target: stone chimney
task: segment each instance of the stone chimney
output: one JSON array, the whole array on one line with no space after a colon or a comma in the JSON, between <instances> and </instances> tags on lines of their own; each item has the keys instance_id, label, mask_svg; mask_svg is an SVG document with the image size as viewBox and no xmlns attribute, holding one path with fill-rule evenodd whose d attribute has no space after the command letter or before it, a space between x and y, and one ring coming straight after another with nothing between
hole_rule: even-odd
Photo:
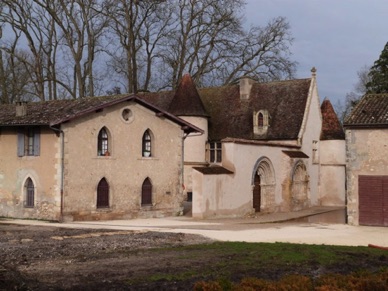
<instances>
[{"instance_id":1,"label":"stone chimney","mask_svg":"<svg viewBox=\"0 0 388 291\"><path fill-rule=\"evenodd\" d=\"M245 76L244 76L240 78L240 99L243 100L247 100L249 99L252 86L253 85L255 81L249 77Z\"/></svg>"},{"instance_id":2,"label":"stone chimney","mask_svg":"<svg viewBox=\"0 0 388 291\"><path fill-rule=\"evenodd\" d=\"M27 102L17 102L16 105L16 116L18 117L22 116L26 116L27 114Z\"/></svg>"}]
</instances>

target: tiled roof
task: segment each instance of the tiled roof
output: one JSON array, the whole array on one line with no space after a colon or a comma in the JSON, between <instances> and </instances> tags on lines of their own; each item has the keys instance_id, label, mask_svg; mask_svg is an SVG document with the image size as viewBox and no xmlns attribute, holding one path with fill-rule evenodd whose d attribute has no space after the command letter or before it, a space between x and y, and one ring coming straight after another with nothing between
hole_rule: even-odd
<instances>
[{"instance_id":1,"label":"tiled roof","mask_svg":"<svg viewBox=\"0 0 388 291\"><path fill-rule=\"evenodd\" d=\"M194 84L190 75L186 73L182 78L182 79L175 93L174 97L169 106L168 111L169 112L177 116L199 116L208 117L206 111L199 95L195 85Z\"/></svg>"},{"instance_id":2,"label":"tiled roof","mask_svg":"<svg viewBox=\"0 0 388 291\"><path fill-rule=\"evenodd\" d=\"M202 116L209 116L209 140L215 141L230 138L250 140L287 140L296 139L300 130L303 118L310 87L311 79L299 79L264 83L254 83L248 100L240 99L239 85L235 84L226 86L200 89L196 92L191 92L196 87L183 86L185 94L171 91L148 93L150 92L137 93L137 95L144 103L169 113L170 117L174 116L169 111L169 107L176 115L180 114L178 109L183 103L176 106L170 105L175 97L181 94L187 96L196 98L201 97L191 114ZM0 125L45 124L59 123L64 120L107 106L115 102L122 102L128 95L99 97L71 100L62 100L28 104L28 116L15 118L15 105L0 105ZM267 133L261 136L253 136L253 111L267 110L269 115L269 127ZM186 105L190 103L188 98Z\"/></svg>"},{"instance_id":3,"label":"tiled roof","mask_svg":"<svg viewBox=\"0 0 388 291\"><path fill-rule=\"evenodd\" d=\"M27 108L27 114L23 116L16 116L16 105L13 104L0 106L0 125L52 125L63 119L70 118L88 110L93 109L95 110L101 107L104 107L114 102L123 98L128 97L128 95L121 95L119 96L107 96L96 98L89 98L70 100L60 100L41 102L30 102L26 104Z\"/></svg>"},{"instance_id":4,"label":"tiled roof","mask_svg":"<svg viewBox=\"0 0 388 291\"><path fill-rule=\"evenodd\" d=\"M352 111L349 116L345 119L344 126L347 127L388 127L388 94L367 94L361 99Z\"/></svg>"},{"instance_id":5,"label":"tiled roof","mask_svg":"<svg viewBox=\"0 0 388 291\"><path fill-rule=\"evenodd\" d=\"M293 151L283 150L283 154L284 153L291 158L309 158L309 156L304 153L305 152L299 151Z\"/></svg>"},{"instance_id":6,"label":"tiled roof","mask_svg":"<svg viewBox=\"0 0 388 291\"><path fill-rule=\"evenodd\" d=\"M341 140L345 139L345 135L342 127L334 110L330 101L326 99L325 99L322 104L321 106L322 120L321 140Z\"/></svg>"},{"instance_id":7,"label":"tiled roof","mask_svg":"<svg viewBox=\"0 0 388 291\"><path fill-rule=\"evenodd\" d=\"M233 172L221 166L212 166L208 167L194 167L192 168L200 172L205 175L212 175L229 174L233 174Z\"/></svg>"},{"instance_id":8,"label":"tiled roof","mask_svg":"<svg viewBox=\"0 0 388 291\"><path fill-rule=\"evenodd\" d=\"M160 114L178 124L187 132L201 132L203 131L187 122L144 100L135 95L121 94L123 95L96 97L67 100L58 100L42 102L31 102L26 104L27 108L25 116L16 116L16 105L14 104L0 105L0 126L43 125L50 126L54 126L59 124L99 110L123 102L134 101L155 112Z\"/></svg>"},{"instance_id":9,"label":"tiled roof","mask_svg":"<svg viewBox=\"0 0 388 291\"><path fill-rule=\"evenodd\" d=\"M206 109L210 116L209 123L209 139L214 140L220 140L229 137L245 139L272 140L288 140L297 138L303 120L304 112L311 82L311 79L302 79L298 80L294 80L265 83L255 83L252 87L250 96L248 100L240 100L239 85L232 85L216 88L200 89L199 92ZM253 111L267 110L269 115L269 127L267 133L261 136L253 136Z\"/></svg>"}]
</instances>

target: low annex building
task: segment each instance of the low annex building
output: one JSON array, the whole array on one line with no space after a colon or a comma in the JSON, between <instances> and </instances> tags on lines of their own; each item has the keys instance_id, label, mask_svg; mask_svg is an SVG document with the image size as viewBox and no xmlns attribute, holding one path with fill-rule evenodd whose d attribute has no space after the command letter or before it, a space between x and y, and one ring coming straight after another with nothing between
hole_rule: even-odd
<instances>
[{"instance_id":1,"label":"low annex building","mask_svg":"<svg viewBox=\"0 0 388 291\"><path fill-rule=\"evenodd\" d=\"M313 68L311 78L261 83L246 77L226 86L198 89L189 75L184 75L176 91L138 93L131 96L116 96L0 106L0 216L64 220L128 218L181 214L183 202L188 199L192 204L192 216L197 218L220 217L240 217L262 212L296 211L313 206L345 206L345 142L343 130L329 101L320 102L317 89L316 70Z\"/></svg>"},{"instance_id":2,"label":"low annex building","mask_svg":"<svg viewBox=\"0 0 388 291\"><path fill-rule=\"evenodd\" d=\"M193 133L202 133L200 129L135 96L131 95L56 101L0 106L0 216L54 220L87 220L144 217L167 215L179 215L182 211L182 158L183 136Z\"/></svg>"},{"instance_id":3,"label":"low annex building","mask_svg":"<svg viewBox=\"0 0 388 291\"><path fill-rule=\"evenodd\" d=\"M348 223L354 225L363 225L388 226L388 94L366 94L354 108L351 113L346 119L344 123L347 145L347 200Z\"/></svg>"}]
</instances>

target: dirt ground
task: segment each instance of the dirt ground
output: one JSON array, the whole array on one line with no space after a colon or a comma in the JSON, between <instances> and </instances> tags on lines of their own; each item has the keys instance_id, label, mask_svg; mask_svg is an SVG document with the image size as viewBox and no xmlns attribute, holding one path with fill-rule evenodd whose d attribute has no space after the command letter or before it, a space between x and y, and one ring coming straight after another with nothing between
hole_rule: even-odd
<instances>
[{"instance_id":1,"label":"dirt ground","mask_svg":"<svg viewBox=\"0 0 388 291\"><path fill-rule=\"evenodd\" d=\"M173 248L169 247L208 243L213 242L205 237L191 234L131 231L98 230L16 225L0 224L0 290L192 290L195 282L202 279L210 279L197 277L195 271L204 267L209 268L219 257L215 258L211 252ZM263 266L261 272L270 279L291 271L285 266L273 266L273 269ZM154 278L157 273L169 274L184 273L193 275L189 279L179 280L158 280ZM313 272L317 269L316 262L311 262L311 266L306 265L303 272ZM240 276L251 276L255 274L241 272ZM220 259L234 260L230 257ZM146 280L152 276L153 280ZM382 264L387 264L385 259Z\"/></svg>"}]
</instances>

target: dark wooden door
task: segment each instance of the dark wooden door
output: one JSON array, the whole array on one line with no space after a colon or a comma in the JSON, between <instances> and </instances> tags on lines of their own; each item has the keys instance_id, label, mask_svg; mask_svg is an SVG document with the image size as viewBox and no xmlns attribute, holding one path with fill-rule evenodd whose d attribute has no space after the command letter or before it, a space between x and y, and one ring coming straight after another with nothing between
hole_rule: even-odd
<instances>
[{"instance_id":1,"label":"dark wooden door","mask_svg":"<svg viewBox=\"0 0 388 291\"><path fill-rule=\"evenodd\" d=\"M255 212L260 212L261 200L261 185L260 187L261 180L259 175L255 175L254 187L253 192L253 207L255 210Z\"/></svg>"},{"instance_id":2,"label":"dark wooden door","mask_svg":"<svg viewBox=\"0 0 388 291\"><path fill-rule=\"evenodd\" d=\"M97 189L97 208L102 208L109 207L109 185L104 177L99 183Z\"/></svg>"},{"instance_id":3,"label":"dark wooden door","mask_svg":"<svg viewBox=\"0 0 388 291\"><path fill-rule=\"evenodd\" d=\"M359 224L361 225L384 226L388 226L388 176L366 176L360 175L358 181L359 185Z\"/></svg>"},{"instance_id":4,"label":"dark wooden door","mask_svg":"<svg viewBox=\"0 0 388 291\"><path fill-rule=\"evenodd\" d=\"M144 205L151 205L152 203L152 185L148 177L143 183L142 188L142 197L141 204Z\"/></svg>"}]
</instances>

